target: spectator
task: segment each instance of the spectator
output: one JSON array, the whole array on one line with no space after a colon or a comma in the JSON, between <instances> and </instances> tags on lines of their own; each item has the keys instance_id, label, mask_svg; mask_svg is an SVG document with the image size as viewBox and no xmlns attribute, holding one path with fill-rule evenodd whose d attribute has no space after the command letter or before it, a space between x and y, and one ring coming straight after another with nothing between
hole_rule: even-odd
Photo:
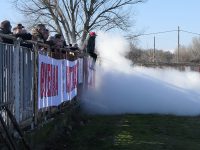
<instances>
[{"instance_id":1,"label":"spectator","mask_svg":"<svg viewBox=\"0 0 200 150\"><path fill-rule=\"evenodd\" d=\"M55 58L59 58L58 59L66 57L60 52L66 53L66 50L64 49L66 46L65 40L64 39L62 35L60 34L56 34L52 37L49 37L47 41L50 45L51 43L51 51L53 52L52 54L54 55L51 55Z\"/></svg>"},{"instance_id":2,"label":"spectator","mask_svg":"<svg viewBox=\"0 0 200 150\"><path fill-rule=\"evenodd\" d=\"M60 49L64 48L66 45L66 43L62 35L60 34L55 34L54 39L54 50L58 52L60 52Z\"/></svg>"},{"instance_id":3,"label":"spectator","mask_svg":"<svg viewBox=\"0 0 200 150\"><path fill-rule=\"evenodd\" d=\"M89 55L93 58L93 62L91 68L92 69L94 69L94 66L97 58L97 54L95 52L95 43L96 33L94 32L90 32L89 35L88 42L87 43L86 52L90 54Z\"/></svg>"},{"instance_id":4,"label":"spectator","mask_svg":"<svg viewBox=\"0 0 200 150\"><path fill-rule=\"evenodd\" d=\"M32 40L35 41L39 42L40 43L44 43L49 44L47 43L46 43L47 37L48 39L49 32L46 28L44 24L39 24L34 28L32 30ZM40 45L38 47L41 52L45 52L45 54L48 49L48 46L42 45L44 46Z\"/></svg>"},{"instance_id":5,"label":"spectator","mask_svg":"<svg viewBox=\"0 0 200 150\"><path fill-rule=\"evenodd\" d=\"M46 43L47 40L49 36L49 30L47 29L45 29L43 34L44 42Z\"/></svg>"},{"instance_id":6,"label":"spectator","mask_svg":"<svg viewBox=\"0 0 200 150\"><path fill-rule=\"evenodd\" d=\"M54 37L49 35L49 31L47 28L44 33L44 38L45 44L49 45L49 46L51 50L51 52L54 46Z\"/></svg>"},{"instance_id":7,"label":"spectator","mask_svg":"<svg viewBox=\"0 0 200 150\"><path fill-rule=\"evenodd\" d=\"M17 26L13 28L13 34L15 34L15 35L19 33L23 33L22 29L24 29L24 25L23 27L22 24L17 24Z\"/></svg>"},{"instance_id":8,"label":"spectator","mask_svg":"<svg viewBox=\"0 0 200 150\"><path fill-rule=\"evenodd\" d=\"M32 39L32 35L29 33L27 33L27 32L22 24L18 24L13 30L13 35L17 38L21 38L23 41L20 42L20 45L25 47L32 48L33 47L32 44L26 42L25 40L31 40Z\"/></svg>"},{"instance_id":9,"label":"spectator","mask_svg":"<svg viewBox=\"0 0 200 150\"><path fill-rule=\"evenodd\" d=\"M76 43L74 43L73 46L70 47L70 50L75 51L79 50L78 44Z\"/></svg>"},{"instance_id":10,"label":"spectator","mask_svg":"<svg viewBox=\"0 0 200 150\"><path fill-rule=\"evenodd\" d=\"M32 40L37 41L43 43L45 42L45 38L44 38L45 36L45 32L46 28L44 24L39 24L34 28L32 30Z\"/></svg>"},{"instance_id":11,"label":"spectator","mask_svg":"<svg viewBox=\"0 0 200 150\"><path fill-rule=\"evenodd\" d=\"M11 30L12 26L11 27L10 21L6 20L2 22L1 21L0 29L0 33L6 34L10 34L11 35L12 34ZM3 43L13 44L14 43L12 39L10 39L2 37L1 40Z\"/></svg>"},{"instance_id":12,"label":"spectator","mask_svg":"<svg viewBox=\"0 0 200 150\"><path fill-rule=\"evenodd\" d=\"M53 36L49 36L45 43L46 44L50 46L51 50L52 52L54 48L53 49L54 45L54 37Z\"/></svg>"},{"instance_id":13,"label":"spectator","mask_svg":"<svg viewBox=\"0 0 200 150\"><path fill-rule=\"evenodd\" d=\"M18 24L13 30L13 35L14 35L18 38L19 37L23 39L24 40L31 40L32 39L32 35L29 33L27 33L27 32L24 27L24 26L21 25L23 24Z\"/></svg>"}]
</instances>

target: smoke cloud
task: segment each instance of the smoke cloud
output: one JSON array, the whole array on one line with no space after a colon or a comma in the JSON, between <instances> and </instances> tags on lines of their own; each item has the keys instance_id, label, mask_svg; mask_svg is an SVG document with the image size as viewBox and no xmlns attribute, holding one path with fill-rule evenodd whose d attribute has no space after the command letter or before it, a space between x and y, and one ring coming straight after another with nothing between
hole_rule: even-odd
<instances>
[{"instance_id":1,"label":"smoke cloud","mask_svg":"<svg viewBox=\"0 0 200 150\"><path fill-rule=\"evenodd\" d=\"M99 62L96 66L96 87L93 89L89 89L83 97L83 101L82 105L85 110L90 113L101 114L113 114L134 113L147 114L151 113L181 115L200 115L200 73L189 71L181 72L177 70L169 68L164 69L154 68L149 68L134 66L136 67L131 66L131 62L124 57L126 53L129 49L129 45L125 39L116 35L110 35L106 33L99 32L96 40L97 44L97 48L100 55Z\"/></svg>"}]
</instances>

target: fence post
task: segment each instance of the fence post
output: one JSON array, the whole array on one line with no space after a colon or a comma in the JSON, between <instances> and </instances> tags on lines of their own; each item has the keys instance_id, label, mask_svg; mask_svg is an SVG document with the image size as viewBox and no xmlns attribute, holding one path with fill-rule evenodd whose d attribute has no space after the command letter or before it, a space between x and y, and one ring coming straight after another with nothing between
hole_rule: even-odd
<instances>
[{"instance_id":1,"label":"fence post","mask_svg":"<svg viewBox=\"0 0 200 150\"><path fill-rule=\"evenodd\" d=\"M19 76L20 76L19 73L19 60L20 62L19 57L20 45L20 41L18 40L16 40L14 44L14 51L13 53L15 54L13 58L14 59L13 62L13 67L14 79L13 77L14 81L13 80L14 86L13 84L14 88L14 108L15 112L14 110L15 114L14 112L15 115L14 115L16 119L16 120L19 124L20 118L20 83L19 79L20 81Z\"/></svg>"},{"instance_id":2,"label":"fence post","mask_svg":"<svg viewBox=\"0 0 200 150\"><path fill-rule=\"evenodd\" d=\"M34 86L34 90L33 95L34 93L33 109L33 123L32 127L37 125L38 113L38 45L36 44L34 44L34 49L33 47L34 53L34 81L33 79L34 83L33 82Z\"/></svg>"}]
</instances>

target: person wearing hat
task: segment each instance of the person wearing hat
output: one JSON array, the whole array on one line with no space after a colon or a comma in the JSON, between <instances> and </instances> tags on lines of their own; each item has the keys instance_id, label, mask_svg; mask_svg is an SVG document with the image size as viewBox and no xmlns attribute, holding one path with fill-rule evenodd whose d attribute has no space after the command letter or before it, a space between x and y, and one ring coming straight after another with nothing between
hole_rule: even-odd
<instances>
[{"instance_id":1,"label":"person wearing hat","mask_svg":"<svg viewBox=\"0 0 200 150\"><path fill-rule=\"evenodd\" d=\"M12 26L11 26L10 22L11 21L5 20L1 22L0 29L0 33L5 34L12 34L11 30ZM4 38L2 36L1 41L4 43L13 44L13 40L12 39Z\"/></svg>"},{"instance_id":2,"label":"person wearing hat","mask_svg":"<svg viewBox=\"0 0 200 150\"><path fill-rule=\"evenodd\" d=\"M17 24L17 26L13 28L13 34L18 34L23 32L24 31L25 33L25 30L23 30L24 28L25 27L21 25L23 24Z\"/></svg>"},{"instance_id":3,"label":"person wearing hat","mask_svg":"<svg viewBox=\"0 0 200 150\"><path fill-rule=\"evenodd\" d=\"M31 40L32 39L32 35L29 33L27 33L27 32L22 24L16 24L18 25L14 28L13 29L13 35L17 38L21 38L23 41L20 42L20 45L25 47L32 48L33 47L31 43L28 43L24 40Z\"/></svg>"},{"instance_id":4,"label":"person wearing hat","mask_svg":"<svg viewBox=\"0 0 200 150\"><path fill-rule=\"evenodd\" d=\"M29 33L27 33L27 32L22 24L17 24L17 25L13 30L13 34L16 35L14 36L18 38L19 37L24 40L31 40L32 39L32 35Z\"/></svg>"},{"instance_id":5,"label":"person wearing hat","mask_svg":"<svg viewBox=\"0 0 200 150\"><path fill-rule=\"evenodd\" d=\"M91 68L92 69L94 69L94 66L97 58L97 54L95 52L95 43L96 33L95 32L91 32L90 31L89 36L87 44L87 48L86 46L87 50L86 50L89 55L93 58L93 62Z\"/></svg>"}]
</instances>

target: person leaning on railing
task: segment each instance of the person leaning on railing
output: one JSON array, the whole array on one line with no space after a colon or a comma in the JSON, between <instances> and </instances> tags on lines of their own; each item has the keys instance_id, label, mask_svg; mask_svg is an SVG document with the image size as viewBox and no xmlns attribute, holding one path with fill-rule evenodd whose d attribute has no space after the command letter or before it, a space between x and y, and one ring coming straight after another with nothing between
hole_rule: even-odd
<instances>
[{"instance_id":1,"label":"person leaning on railing","mask_svg":"<svg viewBox=\"0 0 200 150\"><path fill-rule=\"evenodd\" d=\"M46 53L48 49L49 46L46 44L45 43L48 37L49 33L48 28L47 30L44 24L39 24L34 28L32 30L32 40L37 42L38 43L38 47L39 51Z\"/></svg>"},{"instance_id":2,"label":"person leaning on railing","mask_svg":"<svg viewBox=\"0 0 200 150\"><path fill-rule=\"evenodd\" d=\"M80 49L77 43L74 43L69 49L72 54L73 52L73 55L80 57L80 53L81 53Z\"/></svg>"},{"instance_id":3,"label":"person leaning on railing","mask_svg":"<svg viewBox=\"0 0 200 150\"><path fill-rule=\"evenodd\" d=\"M78 51L79 49L78 44L76 43L74 43L73 46L70 47L70 50L73 51Z\"/></svg>"},{"instance_id":4,"label":"person leaning on railing","mask_svg":"<svg viewBox=\"0 0 200 150\"><path fill-rule=\"evenodd\" d=\"M12 27L10 23L10 21L6 20L5 20L1 22L0 29L0 33L5 34L12 35L11 28L12 30ZM7 38L3 37L0 37L0 42L1 42L9 44L13 44L14 43L12 39Z\"/></svg>"},{"instance_id":5,"label":"person leaning on railing","mask_svg":"<svg viewBox=\"0 0 200 150\"><path fill-rule=\"evenodd\" d=\"M50 46L50 47L53 57L57 58L61 58L65 57L62 55L66 53L65 47L66 49L66 45L67 46L65 41L62 35L60 34L55 34L55 35L48 38L47 41L47 42Z\"/></svg>"},{"instance_id":6,"label":"person leaning on railing","mask_svg":"<svg viewBox=\"0 0 200 150\"><path fill-rule=\"evenodd\" d=\"M34 46L30 43L27 43L26 40L31 40L32 39L32 35L29 33L27 33L27 32L22 24L17 24L17 26L13 28L13 34L16 38L20 39L19 38L21 39L20 46L27 47L27 48L31 48Z\"/></svg>"},{"instance_id":7,"label":"person leaning on railing","mask_svg":"<svg viewBox=\"0 0 200 150\"><path fill-rule=\"evenodd\" d=\"M45 42L44 37L45 32L46 28L44 24L38 24L37 26L32 29L32 40L35 41L43 43Z\"/></svg>"},{"instance_id":8,"label":"person leaning on railing","mask_svg":"<svg viewBox=\"0 0 200 150\"><path fill-rule=\"evenodd\" d=\"M55 34L54 39L54 48L55 52L62 52L60 50L61 48L65 48L66 47L66 43L63 36L60 34Z\"/></svg>"}]
</instances>

